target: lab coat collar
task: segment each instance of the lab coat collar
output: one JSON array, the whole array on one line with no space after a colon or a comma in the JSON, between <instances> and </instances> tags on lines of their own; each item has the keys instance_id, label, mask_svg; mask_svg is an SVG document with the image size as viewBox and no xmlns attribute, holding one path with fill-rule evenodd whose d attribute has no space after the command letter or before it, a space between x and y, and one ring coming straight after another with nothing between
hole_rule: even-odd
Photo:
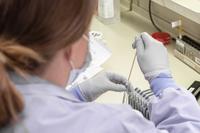
<instances>
[{"instance_id":1,"label":"lab coat collar","mask_svg":"<svg viewBox=\"0 0 200 133\"><path fill-rule=\"evenodd\" d=\"M27 95L25 94L34 95L46 95L55 96L62 99L68 100L74 102L82 102L79 100L71 93L64 88L57 86L53 84L46 80L42 79L37 76L33 75L30 75L26 76L26 79L13 72L9 72L10 77L13 82L16 86L17 90L21 92L22 94Z\"/></svg>"}]
</instances>

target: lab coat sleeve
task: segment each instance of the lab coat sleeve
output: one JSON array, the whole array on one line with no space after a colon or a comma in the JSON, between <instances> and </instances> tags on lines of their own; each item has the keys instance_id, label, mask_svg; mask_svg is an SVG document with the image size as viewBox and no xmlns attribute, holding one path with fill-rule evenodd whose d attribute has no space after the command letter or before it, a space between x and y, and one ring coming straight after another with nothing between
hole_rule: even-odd
<instances>
[{"instance_id":1,"label":"lab coat sleeve","mask_svg":"<svg viewBox=\"0 0 200 133\"><path fill-rule=\"evenodd\" d=\"M71 87L71 89L70 87L68 91L72 94L79 100L83 102L87 102L87 101L82 94L78 85L74 86Z\"/></svg>"},{"instance_id":2,"label":"lab coat sleeve","mask_svg":"<svg viewBox=\"0 0 200 133\"><path fill-rule=\"evenodd\" d=\"M153 121L158 129L164 129L170 132L171 133L196 133L200 132L200 108L194 97L190 93L183 90L184 89L172 88L167 88L165 90L152 100L151 107L151 121Z\"/></svg>"},{"instance_id":3,"label":"lab coat sleeve","mask_svg":"<svg viewBox=\"0 0 200 133\"><path fill-rule=\"evenodd\" d=\"M188 91L187 90L177 86L174 80L168 76L164 75L163 75L159 78L158 78L151 82L151 87L154 92L155 96L152 101L150 106L151 114L151 121L153 121L155 125L158 129L164 129L168 131L170 133L196 133L200 132L200 107L197 102L194 96Z\"/></svg>"}]
</instances>

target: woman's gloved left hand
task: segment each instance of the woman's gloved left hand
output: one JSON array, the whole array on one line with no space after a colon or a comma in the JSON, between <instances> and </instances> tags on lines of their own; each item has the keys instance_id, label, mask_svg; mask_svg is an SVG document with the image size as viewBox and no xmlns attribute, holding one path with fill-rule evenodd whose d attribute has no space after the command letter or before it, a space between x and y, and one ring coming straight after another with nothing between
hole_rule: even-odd
<instances>
[{"instance_id":1,"label":"woman's gloved left hand","mask_svg":"<svg viewBox=\"0 0 200 133\"><path fill-rule=\"evenodd\" d=\"M94 77L78 85L78 87L75 87L73 91L76 91L77 95L78 93L80 98L81 96L83 100L84 98L84 101L90 102L95 100L101 95L108 91L112 91L119 92L128 91L129 88L131 88L131 85L126 78L117 74L105 72L102 72Z\"/></svg>"}]
</instances>

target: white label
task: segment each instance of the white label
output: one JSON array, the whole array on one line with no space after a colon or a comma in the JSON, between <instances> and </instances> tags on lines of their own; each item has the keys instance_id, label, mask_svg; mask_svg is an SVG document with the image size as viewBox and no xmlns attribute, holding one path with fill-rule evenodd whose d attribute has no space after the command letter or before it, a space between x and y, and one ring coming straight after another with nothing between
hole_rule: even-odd
<instances>
[{"instance_id":1,"label":"white label","mask_svg":"<svg viewBox=\"0 0 200 133\"><path fill-rule=\"evenodd\" d=\"M180 20L176 21L171 23L173 29L174 28L175 28L182 25L182 21Z\"/></svg>"},{"instance_id":2,"label":"white label","mask_svg":"<svg viewBox=\"0 0 200 133\"><path fill-rule=\"evenodd\" d=\"M108 18L113 18L114 16L114 0L99 0L99 9L98 7L99 16L100 16L107 19Z\"/></svg>"},{"instance_id":3,"label":"white label","mask_svg":"<svg viewBox=\"0 0 200 133\"><path fill-rule=\"evenodd\" d=\"M199 64L200 64L200 59L196 57L195 58L195 62Z\"/></svg>"},{"instance_id":4,"label":"white label","mask_svg":"<svg viewBox=\"0 0 200 133\"><path fill-rule=\"evenodd\" d=\"M176 44L182 47L183 49L184 47L184 43L181 41L177 39L176 42Z\"/></svg>"},{"instance_id":5,"label":"white label","mask_svg":"<svg viewBox=\"0 0 200 133\"><path fill-rule=\"evenodd\" d=\"M190 92L192 92L196 89L192 87L192 88L189 89Z\"/></svg>"}]
</instances>

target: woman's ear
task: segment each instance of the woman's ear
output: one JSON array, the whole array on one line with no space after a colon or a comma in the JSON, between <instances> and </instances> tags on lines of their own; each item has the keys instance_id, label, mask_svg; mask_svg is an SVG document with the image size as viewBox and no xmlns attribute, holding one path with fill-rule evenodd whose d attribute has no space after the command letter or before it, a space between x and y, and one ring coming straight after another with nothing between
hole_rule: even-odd
<instances>
[{"instance_id":1,"label":"woman's ear","mask_svg":"<svg viewBox=\"0 0 200 133\"><path fill-rule=\"evenodd\" d=\"M79 69L80 68L84 65L87 55L88 51L88 41L86 40L82 37L81 38L69 47L66 48L64 52L65 52L66 60L73 62L75 68Z\"/></svg>"},{"instance_id":2,"label":"woman's ear","mask_svg":"<svg viewBox=\"0 0 200 133\"><path fill-rule=\"evenodd\" d=\"M69 47L65 48L64 55L68 62L69 61L70 61L72 57L72 46L67 46Z\"/></svg>"}]
</instances>

